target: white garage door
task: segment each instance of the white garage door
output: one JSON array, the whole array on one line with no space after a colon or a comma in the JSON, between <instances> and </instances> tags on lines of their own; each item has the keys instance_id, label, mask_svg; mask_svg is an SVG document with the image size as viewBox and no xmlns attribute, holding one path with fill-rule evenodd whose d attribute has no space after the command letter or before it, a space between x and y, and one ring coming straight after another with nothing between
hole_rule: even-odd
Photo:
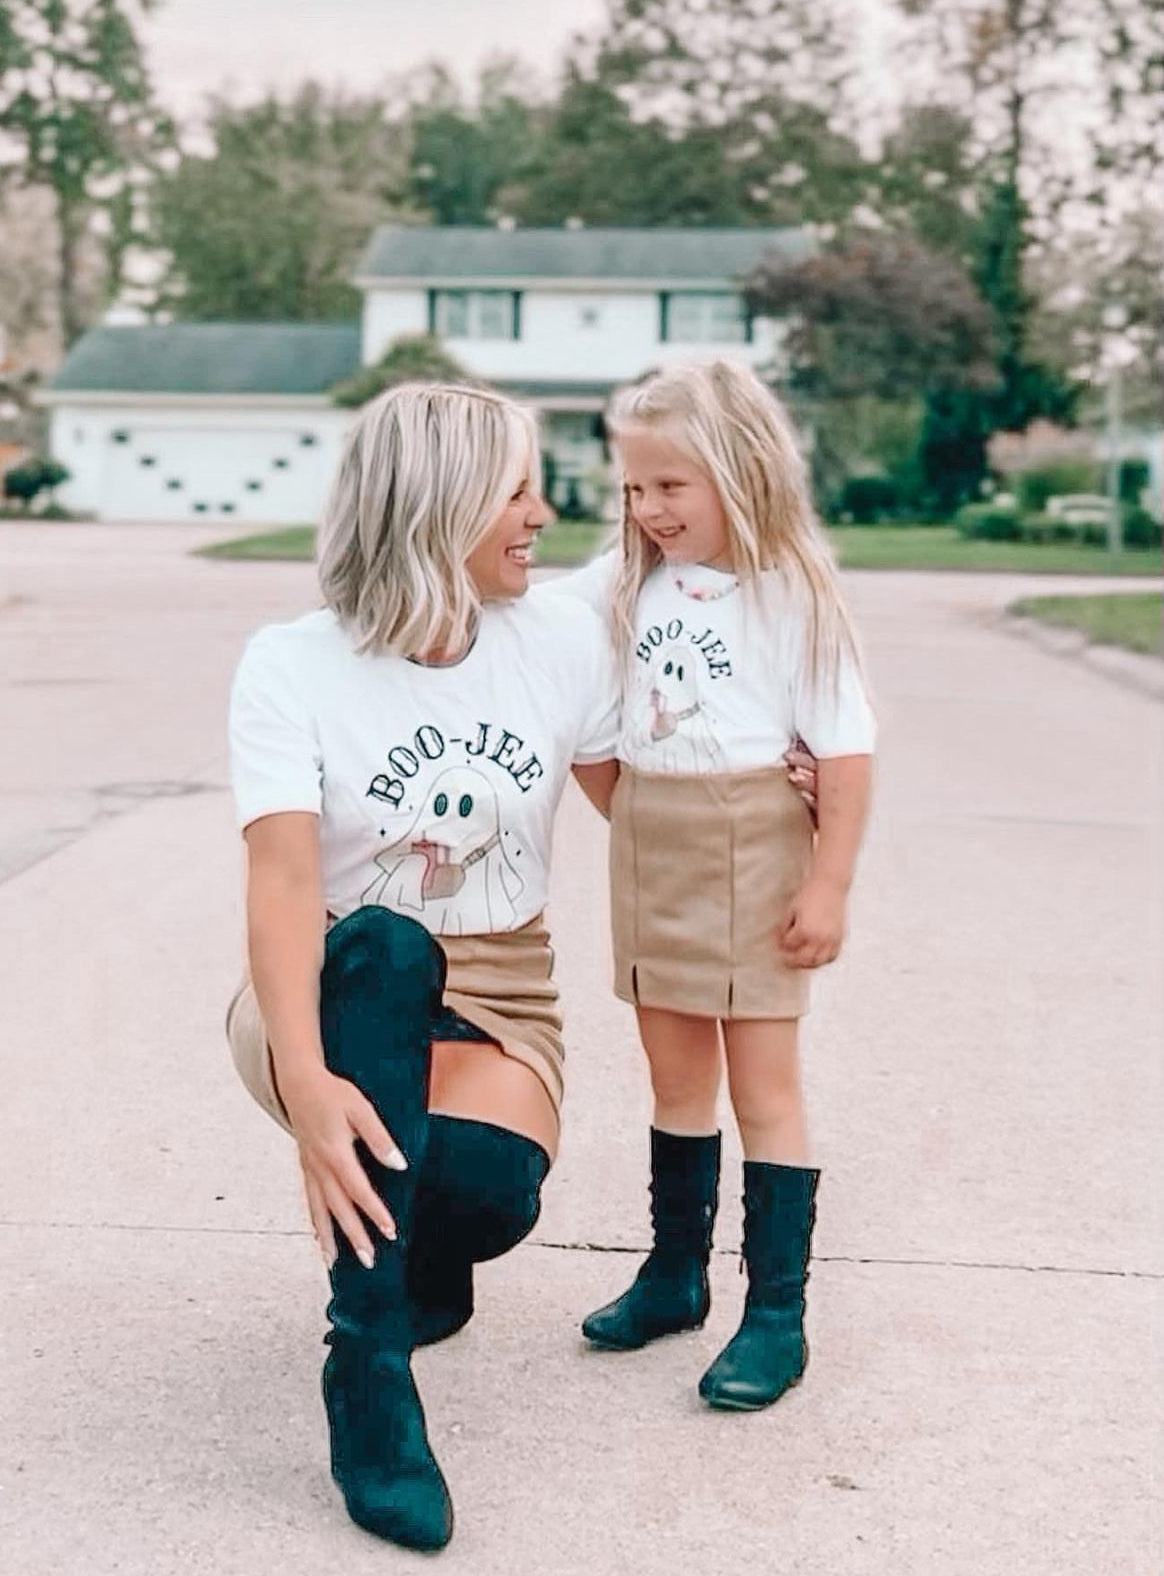
<instances>
[{"instance_id":1,"label":"white garage door","mask_svg":"<svg viewBox=\"0 0 1164 1576\"><path fill-rule=\"evenodd\" d=\"M313 523L317 519L329 479L330 449L308 418L300 427L245 429L207 425L152 427L136 424L113 430L105 440L100 511L103 518L133 520L205 520L287 524Z\"/></svg>"}]
</instances>

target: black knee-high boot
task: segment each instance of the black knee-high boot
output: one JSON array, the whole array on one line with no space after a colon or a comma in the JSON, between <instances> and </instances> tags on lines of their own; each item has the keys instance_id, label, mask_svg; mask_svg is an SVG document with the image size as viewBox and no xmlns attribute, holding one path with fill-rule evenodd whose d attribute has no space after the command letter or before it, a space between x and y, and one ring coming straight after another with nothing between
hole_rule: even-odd
<instances>
[{"instance_id":1,"label":"black knee-high boot","mask_svg":"<svg viewBox=\"0 0 1164 1576\"><path fill-rule=\"evenodd\" d=\"M651 1184L654 1245L630 1288L619 1298L588 1316L582 1324L583 1335L597 1347L620 1350L636 1349L663 1335L701 1328L711 1307L707 1272L718 1200L721 1136L677 1136L651 1128Z\"/></svg>"},{"instance_id":2,"label":"black knee-high boot","mask_svg":"<svg viewBox=\"0 0 1164 1576\"><path fill-rule=\"evenodd\" d=\"M540 1210L540 1189L549 1168L549 1157L540 1145L507 1129L472 1119L430 1115L428 1145L414 1221L415 1229L407 1265L413 1346L430 1345L448 1338L464 1327L474 1312L472 1266L508 1252L532 1231Z\"/></svg>"},{"instance_id":3,"label":"black knee-high boot","mask_svg":"<svg viewBox=\"0 0 1164 1576\"><path fill-rule=\"evenodd\" d=\"M804 1333L805 1295L819 1170L756 1162L744 1162L744 1259L750 1280L740 1329L701 1378L698 1392L713 1408L756 1411L773 1403L802 1377L809 1356Z\"/></svg>"},{"instance_id":4,"label":"black knee-high boot","mask_svg":"<svg viewBox=\"0 0 1164 1576\"><path fill-rule=\"evenodd\" d=\"M406 1258L413 1225L413 1206L427 1147L430 1025L444 986L445 957L422 926L381 908L365 907L335 926L329 934L321 983L321 1027L328 1069L354 1082L370 1100L409 1162L402 1173L380 1166L361 1143L357 1155L397 1224L397 1241L385 1241L372 1229L376 1263L366 1270L337 1230L338 1257L331 1271L329 1352L323 1371L323 1389L331 1436L332 1470L353 1520L369 1531L409 1548L437 1549L449 1542L453 1521L451 1498L428 1441L423 1410L411 1373Z\"/></svg>"}]
</instances>

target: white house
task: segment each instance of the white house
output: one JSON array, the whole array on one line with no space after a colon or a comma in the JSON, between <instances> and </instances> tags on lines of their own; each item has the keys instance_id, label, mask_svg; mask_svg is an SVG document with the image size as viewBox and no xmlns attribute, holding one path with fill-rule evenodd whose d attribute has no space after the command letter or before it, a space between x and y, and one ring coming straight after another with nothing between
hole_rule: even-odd
<instances>
[{"instance_id":1,"label":"white house","mask_svg":"<svg viewBox=\"0 0 1164 1576\"><path fill-rule=\"evenodd\" d=\"M469 371L538 409L553 500L559 507L594 508L604 463L602 411L614 386L676 359L728 354L765 366L779 360L779 324L748 316L739 284L761 256L774 250L795 261L813 250L807 232L787 229L542 229L386 226L375 232L354 277L365 298L360 324L178 324L96 328L78 342L41 397L51 408L52 452L73 474L58 494L67 506L102 518L306 523L316 520L351 412L334 406L328 391L364 364L374 363L400 335L432 332Z\"/></svg>"}]
</instances>

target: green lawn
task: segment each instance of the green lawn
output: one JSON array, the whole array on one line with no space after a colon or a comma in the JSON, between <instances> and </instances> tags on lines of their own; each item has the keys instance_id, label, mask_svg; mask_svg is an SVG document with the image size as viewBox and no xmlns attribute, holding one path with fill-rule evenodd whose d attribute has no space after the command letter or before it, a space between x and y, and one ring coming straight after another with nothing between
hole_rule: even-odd
<instances>
[{"instance_id":1,"label":"green lawn","mask_svg":"<svg viewBox=\"0 0 1164 1576\"><path fill-rule=\"evenodd\" d=\"M1159 592L1119 592L1104 595L1060 596L1024 599L1013 604L1007 611L1018 615L1036 618L1053 625L1082 631L1093 643L1119 646L1129 650L1158 656L1162 654L1162 619L1164 615L1164 599Z\"/></svg>"},{"instance_id":2,"label":"green lawn","mask_svg":"<svg viewBox=\"0 0 1164 1576\"><path fill-rule=\"evenodd\" d=\"M198 550L200 556L231 559L275 559L308 560L313 557L315 533L311 526L296 526L222 542ZM589 521L560 521L547 528L539 544L536 558L539 565L551 567L571 567L587 561L596 550L607 527L601 523Z\"/></svg>"},{"instance_id":3,"label":"green lawn","mask_svg":"<svg viewBox=\"0 0 1164 1576\"><path fill-rule=\"evenodd\" d=\"M995 542L963 538L953 526L842 526L829 530L843 568L855 569L907 569L1026 573L1061 573L1129 576L1160 576L1164 570L1159 550L1126 550L1113 556L1106 549L1069 543Z\"/></svg>"},{"instance_id":4,"label":"green lawn","mask_svg":"<svg viewBox=\"0 0 1164 1576\"><path fill-rule=\"evenodd\" d=\"M964 539L955 528L944 526L842 527L829 530L843 568L898 570L968 570L984 572L1061 573L1127 576L1161 576L1162 564L1159 550L1127 550L1113 556L1104 549L1068 543L989 542ZM238 559L310 559L313 549L314 531L304 525L232 540L200 550L205 557ZM547 528L538 550L538 564L549 567L569 567L587 560L597 548L608 528L597 521L559 522Z\"/></svg>"}]
</instances>

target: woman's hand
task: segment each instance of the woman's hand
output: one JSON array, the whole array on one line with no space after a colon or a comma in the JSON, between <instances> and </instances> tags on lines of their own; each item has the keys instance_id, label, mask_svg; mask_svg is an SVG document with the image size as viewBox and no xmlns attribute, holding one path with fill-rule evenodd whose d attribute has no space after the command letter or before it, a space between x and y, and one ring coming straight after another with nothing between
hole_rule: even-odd
<instances>
[{"instance_id":1,"label":"woman's hand","mask_svg":"<svg viewBox=\"0 0 1164 1576\"><path fill-rule=\"evenodd\" d=\"M803 740L797 736L783 758L788 768L789 781L803 799L815 825L817 821L817 760Z\"/></svg>"},{"instance_id":2,"label":"woman's hand","mask_svg":"<svg viewBox=\"0 0 1164 1576\"><path fill-rule=\"evenodd\" d=\"M329 1269L336 1258L335 1225L339 1226L363 1265L371 1269L376 1252L360 1213L372 1222L388 1240L396 1239L394 1219L372 1185L354 1150L359 1138L381 1164L396 1170L406 1169L406 1161L367 1098L349 1081L333 1074L321 1065L300 1073L286 1086L280 1084L280 1092L298 1142L307 1202L315 1234Z\"/></svg>"},{"instance_id":3,"label":"woman's hand","mask_svg":"<svg viewBox=\"0 0 1164 1576\"><path fill-rule=\"evenodd\" d=\"M778 935L778 944L789 967L807 969L816 968L833 961L839 954L845 936L847 888L819 874L809 876L794 899L788 919Z\"/></svg>"}]
</instances>

